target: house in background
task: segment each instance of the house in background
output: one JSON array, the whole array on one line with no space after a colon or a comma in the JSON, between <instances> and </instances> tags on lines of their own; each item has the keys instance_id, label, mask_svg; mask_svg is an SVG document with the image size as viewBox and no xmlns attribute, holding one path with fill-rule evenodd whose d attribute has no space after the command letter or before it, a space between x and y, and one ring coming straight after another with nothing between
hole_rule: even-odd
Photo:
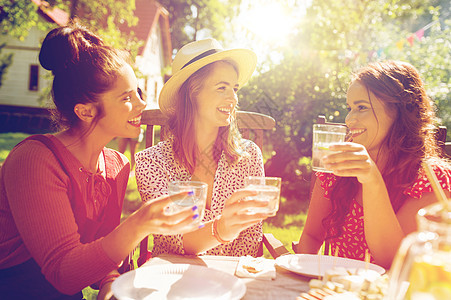
<instances>
[{"instance_id":1,"label":"house in background","mask_svg":"<svg viewBox=\"0 0 451 300\"><path fill-rule=\"evenodd\" d=\"M164 70L170 66L172 62L172 46L170 32L169 13L161 4L153 0L135 0L136 8L135 15L138 19L138 23L135 27L128 29L120 29L127 34L127 30L134 31L137 38L145 43L140 48L136 60L135 65L143 77L138 79L140 88L146 92L148 105L147 108L158 108L157 100L161 89L165 81Z\"/></svg>"},{"instance_id":2,"label":"house in background","mask_svg":"<svg viewBox=\"0 0 451 300\"><path fill-rule=\"evenodd\" d=\"M39 65L38 57L41 44L47 33L40 30L37 27L31 28L26 38L22 41L12 37L4 35L0 36L0 43L6 44L1 54L13 53L12 64L7 68L2 85L0 87L0 132L16 131L20 131L32 133L44 131L48 131L50 124L49 118L50 114L47 110L41 107L39 100L42 96L43 90L51 84L51 80L48 72ZM30 0L36 4L37 10L41 22L48 22L56 25L62 26L68 23L69 19L69 15L61 9L50 7L48 3L40 0Z\"/></svg>"},{"instance_id":3,"label":"house in background","mask_svg":"<svg viewBox=\"0 0 451 300\"><path fill-rule=\"evenodd\" d=\"M2 84L0 88L0 132L24 132L31 133L51 131L48 111L40 101L45 89L51 87L51 77L49 72L40 66L38 57L41 44L47 33L36 28L31 29L28 35L23 41L7 36L0 36L0 43L7 43L1 54L14 53L13 61L7 70ZM138 24L133 28L121 29L127 34L134 30L136 36L143 44L139 51L135 66L143 77L138 78L140 87L147 94L148 108L158 107L157 100L165 78L163 71L172 63L172 46L170 38L168 12L156 0L136 0L136 8L135 13L138 18ZM29 0L35 3L41 20L55 26L65 26L69 20L69 14L61 9L50 6L47 2L39 0Z\"/></svg>"}]
</instances>

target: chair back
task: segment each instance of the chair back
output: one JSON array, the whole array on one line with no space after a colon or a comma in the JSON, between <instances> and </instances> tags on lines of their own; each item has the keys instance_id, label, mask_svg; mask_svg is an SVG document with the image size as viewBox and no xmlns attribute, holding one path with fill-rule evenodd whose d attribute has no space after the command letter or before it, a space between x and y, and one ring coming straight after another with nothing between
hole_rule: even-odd
<instances>
[{"instance_id":1,"label":"chair back","mask_svg":"<svg viewBox=\"0 0 451 300\"><path fill-rule=\"evenodd\" d=\"M238 127L243 137L244 138L253 140L260 148L262 150L263 146L264 130L272 130L275 126L275 120L270 116L254 112L244 111L237 111L236 115ZM160 141L167 139L167 126L168 118L158 109L149 109L142 112L141 124L146 126L145 137L146 148L155 145L156 141L155 135L156 130L155 126L160 126ZM148 236L140 242L140 254L138 260L138 266L141 266L150 257L150 253L148 250ZM261 246L257 255L263 255L263 247ZM264 238L265 245L268 247L266 239Z\"/></svg>"},{"instance_id":2,"label":"chair back","mask_svg":"<svg viewBox=\"0 0 451 300\"><path fill-rule=\"evenodd\" d=\"M447 130L446 126L440 126L437 128L436 137L437 141L442 151L442 155L446 157L451 158L451 142L447 142L446 140L447 134Z\"/></svg>"},{"instance_id":3,"label":"chair back","mask_svg":"<svg viewBox=\"0 0 451 300\"><path fill-rule=\"evenodd\" d=\"M267 115L254 112L244 111L237 111L236 115L237 119L238 127L243 137L244 138L253 140L262 150L263 143L264 130L272 130L275 126L275 120L271 117ZM146 134L145 133L146 148L154 145L156 140L155 137L155 126L160 126L160 141L167 139L167 124L168 118L158 109L151 109L149 110L145 110L142 115L141 124L147 127Z\"/></svg>"}]
</instances>

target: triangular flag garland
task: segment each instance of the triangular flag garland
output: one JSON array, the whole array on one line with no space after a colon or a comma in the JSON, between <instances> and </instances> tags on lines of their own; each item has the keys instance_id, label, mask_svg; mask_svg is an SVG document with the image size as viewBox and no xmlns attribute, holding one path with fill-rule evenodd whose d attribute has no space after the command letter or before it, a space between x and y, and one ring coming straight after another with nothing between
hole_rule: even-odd
<instances>
[{"instance_id":1,"label":"triangular flag garland","mask_svg":"<svg viewBox=\"0 0 451 300\"><path fill-rule=\"evenodd\" d=\"M345 59L345 64L349 64L352 61L356 61L359 57L363 64L368 60L370 61L376 59L374 58L380 57L384 55L386 56L396 47L399 51L403 50L407 43L410 47L414 46L415 40L417 40L421 42L424 37L425 31L430 28L442 18L446 18L449 14L446 14L439 19L432 22L426 25L420 29L413 33L409 34L407 38L402 39L398 41L393 45L388 46L383 48L379 48L378 50L372 50L368 51L367 55L360 55L357 53L353 53L349 50L347 54L342 55Z\"/></svg>"},{"instance_id":2,"label":"triangular flag garland","mask_svg":"<svg viewBox=\"0 0 451 300\"><path fill-rule=\"evenodd\" d=\"M424 36L425 30L426 30L430 28L436 23L440 20L436 20L426 25L422 28L418 30L414 33L410 35L405 39L403 39L401 40L396 43L398 49L402 50L404 43L404 42L406 39L410 46L413 46L415 37L417 37L418 41L421 41Z\"/></svg>"},{"instance_id":3,"label":"triangular flag garland","mask_svg":"<svg viewBox=\"0 0 451 300\"><path fill-rule=\"evenodd\" d=\"M373 61L379 57L388 56L396 49L400 51L404 49L406 45L413 46L415 42L415 40L422 41L424 37L425 31L432 27L436 23L440 21L440 19L448 17L449 14L445 14L439 19L432 22L426 25L415 32L410 34L405 38L399 40L395 43L386 47L382 47L376 50L362 51L361 53L348 50L306 50L308 49L300 50L294 50L293 52L297 54L302 53L302 56L307 57L310 59L313 59L319 55L322 56L338 55L338 58L343 61L345 65L349 65L352 62L359 60L359 63L365 64L369 61Z\"/></svg>"}]
</instances>

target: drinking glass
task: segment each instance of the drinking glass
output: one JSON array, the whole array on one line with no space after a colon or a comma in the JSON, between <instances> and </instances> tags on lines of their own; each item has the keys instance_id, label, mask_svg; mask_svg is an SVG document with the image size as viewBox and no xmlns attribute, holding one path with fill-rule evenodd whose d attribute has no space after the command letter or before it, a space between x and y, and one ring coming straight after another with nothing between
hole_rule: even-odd
<instances>
[{"instance_id":1,"label":"drinking glass","mask_svg":"<svg viewBox=\"0 0 451 300\"><path fill-rule=\"evenodd\" d=\"M331 173L332 171L325 168L322 159L325 156L331 154L336 152L329 150L330 144L340 143L345 141L347 131L347 127L343 125L325 124L313 124L313 133L312 156L312 170L317 171Z\"/></svg>"},{"instance_id":2,"label":"drinking glass","mask_svg":"<svg viewBox=\"0 0 451 300\"><path fill-rule=\"evenodd\" d=\"M208 185L205 183L198 181L173 181L168 184L168 189L169 195L173 195L178 194L182 192L192 192L187 195L181 198L179 198L171 202L171 204L167 207L165 211L168 215L176 213L188 207L197 206L199 217L194 220L193 225L200 225L203 218L206 204Z\"/></svg>"},{"instance_id":3,"label":"drinking glass","mask_svg":"<svg viewBox=\"0 0 451 300\"><path fill-rule=\"evenodd\" d=\"M257 191L257 195L253 196L247 197L247 199L260 201L268 201L268 205L264 207L255 207L248 209L246 213L250 214L261 213L266 213L270 216L275 216L279 208L280 193L281 183L281 178L277 177L265 177L251 176L245 179L245 189Z\"/></svg>"}]
</instances>

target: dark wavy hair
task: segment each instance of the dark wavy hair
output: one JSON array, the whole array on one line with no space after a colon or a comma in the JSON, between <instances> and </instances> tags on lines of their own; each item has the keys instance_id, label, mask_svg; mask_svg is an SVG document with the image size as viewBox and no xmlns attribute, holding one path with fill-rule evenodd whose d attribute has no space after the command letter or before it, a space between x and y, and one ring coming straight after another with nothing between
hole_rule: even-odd
<instances>
[{"instance_id":1,"label":"dark wavy hair","mask_svg":"<svg viewBox=\"0 0 451 300\"><path fill-rule=\"evenodd\" d=\"M173 139L173 150L176 157L192 174L197 163L196 156L198 150L195 138L195 133L194 120L196 116L197 109L197 103L196 98L203 86L204 81L212 72L217 62L214 62L203 67L197 71L186 80L180 88L176 102L175 113L170 116L168 122L168 126ZM242 138L237 126L236 115L236 108L231 117L230 125L220 127L216 140L213 146L213 157L216 163L219 161L223 150L229 163L234 163L243 155L242 144ZM231 61L222 61L232 65L238 73L238 70Z\"/></svg>"},{"instance_id":2,"label":"dark wavy hair","mask_svg":"<svg viewBox=\"0 0 451 300\"><path fill-rule=\"evenodd\" d=\"M95 122L103 116L103 109L99 101L99 96L111 88L117 77L119 70L126 64L130 64L130 56L124 51L118 50L106 45L100 37L78 24L70 24L72 25L57 28L50 31L44 40L39 55L39 61L43 68L51 71L54 76L52 88L52 98L56 108L54 112L55 122L61 129L73 127L78 124L79 119L74 112L75 104L95 103L98 111Z\"/></svg>"},{"instance_id":3,"label":"dark wavy hair","mask_svg":"<svg viewBox=\"0 0 451 300\"><path fill-rule=\"evenodd\" d=\"M353 77L351 84L357 81L366 87L370 101L371 102L370 92L374 94L388 109L395 112L394 122L383 142L380 151L386 151L390 153L385 168L381 170L394 211L397 212L407 198L402 192L413 183L417 176L423 160L440 157L440 149L436 140L436 127L437 122L434 104L427 95L424 85L417 70L410 63L395 61L384 61L386 62L373 63L359 70ZM342 226L351 204L359 189L359 183L355 177L338 177L330 196L332 209L328 216L323 220L323 226L328 229L327 238L333 238L340 235Z\"/></svg>"}]
</instances>

